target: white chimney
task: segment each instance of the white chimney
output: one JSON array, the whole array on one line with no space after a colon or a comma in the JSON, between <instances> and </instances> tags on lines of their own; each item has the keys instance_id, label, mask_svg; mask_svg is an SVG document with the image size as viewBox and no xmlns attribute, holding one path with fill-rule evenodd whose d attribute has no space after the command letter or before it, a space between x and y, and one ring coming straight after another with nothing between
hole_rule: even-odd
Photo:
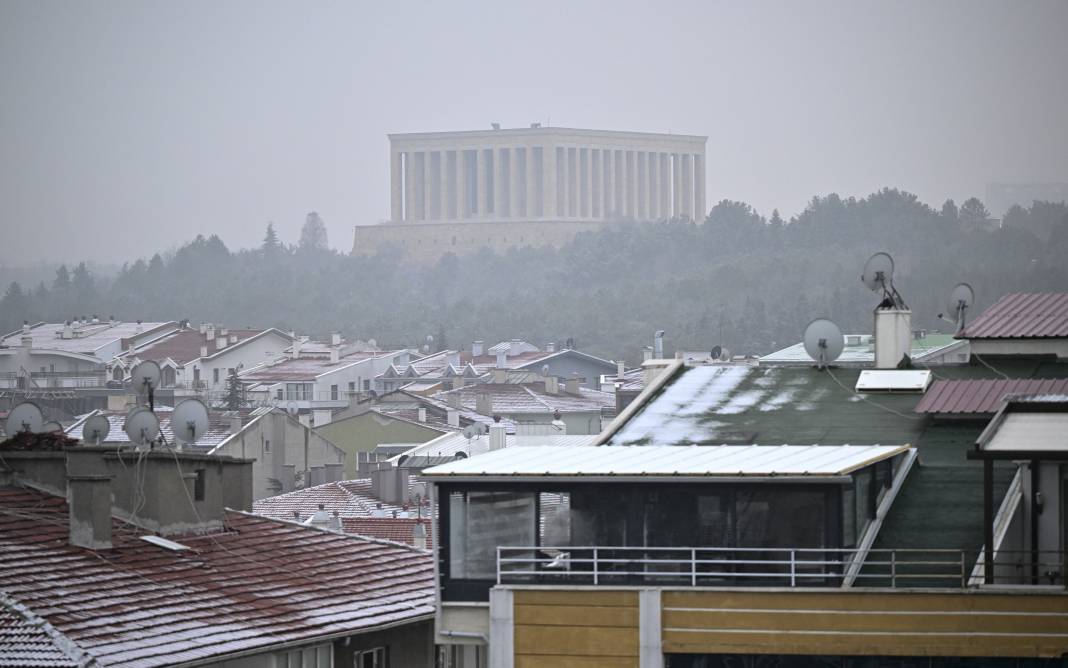
<instances>
[{"instance_id":1,"label":"white chimney","mask_svg":"<svg viewBox=\"0 0 1068 668\"><path fill-rule=\"evenodd\" d=\"M653 358L653 349L650 347L645 347L642 352L643 356L643 361L647 361Z\"/></svg>"},{"instance_id":2,"label":"white chimney","mask_svg":"<svg viewBox=\"0 0 1068 668\"><path fill-rule=\"evenodd\" d=\"M339 515L339 511L333 510L331 516L328 521L327 528L334 531L341 531L343 526L341 519Z\"/></svg>"},{"instance_id":3,"label":"white chimney","mask_svg":"<svg viewBox=\"0 0 1068 668\"><path fill-rule=\"evenodd\" d=\"M508 378L509 374L508 370L504 368L496 368L492 370L492 375L491 379L493 384L504 384L508 382Z\"/></svg>"},{"instance_id":4,"label":"white chimney","mask_svg":"<svg viewBox=\"0 0 1068 668\"><path fill-rule=\"evenodd\" d=\"M215 338L217 349L220 350L224 349L227 345L227 338L220 336Z\"/></svg>"},{"instance_id":5,"label":"white chimney","mask_svg":"<svg viewBox=\"0 0 1068 668\"><path fill-rule=\"evenodd\" d=\"M506 446L506 429L504 425L498 422L494 422L489 428L489 447L490 451L504 449Z\"/></svg>"},{"instance_id":6,"label":"white chimney","mask_svg":"<svg viewBox=\"0 0 1068 668\"><path fill-rule=\"evenodd\" d=\"M558 378L552 375L547 375L549 376L545 376L545 389L546 393L550 394L555 395L559 393L559 389Z\"/></svg>"},{"instance_id":7,"label":"white chimney","mask_svg":"<svg viewBox=\"0 0 1068 668\"><path fill-rule=\"evenodd\" d=\"M238 341L238 336L235 334L230 334L229 337L229 344L236 344Z\"/></svg>"},{"instance_id":8,"label":"white chimney","mask_svg":"<svg viewBox=\"0 0 1068 668\"><path fill-rule=\"evenodd\" d=\"M502 351L496 353L496 362L495 364L498 369L506 368L507 364L507 352Z\"/></svg>"},{"instance_id":9,"label":"white chimney","mask_svg":"<svg viewBox=\"0 0 1068 668\"><path fill-rule=\"evenodd\" d=\"M139 319L136 321L135 334L140 334L144 331L143 330L142 320Z\"/></svg>"},{"instance_id":10,"label":"white chimney","mask_svg":"<svg viewBox=\"0 0 1068 668\"><path fill-rule=\"evenodd\" d=\"M475 340L472 345L472 355L477 357L483 355L484 342L481 340Z\"/></svg>"},{"instance_id":11,"label":"white chimney","mask_svg":"<svg viewBox=\"0 0 1068 668\"><path fill-rule=\"evenodd\" d=\"M550 353L554 353L556 348L556 346L555 342L550 342L546 344L545 348L545 352Z\"/></svg>"},{"instance_id":12,"label":"white chimney","mask_svg":"<svg viewBox=\"0 0 1068 668\"><path fill-rule=\"evenodd\" d=\"M424 550L427 549L427 530L425 525L421 522L417 522L413 527L412 532L412 543L415 548Z\"/></svg>"},{"instance_id":13,"label":"white chimney","mask_svg":"<svg viewBox=\"0 0 1068 668\"><path fill-rule=\"evenodd\" d=\"M574 376L572 376L565 381L565 391L570 394L574 394L576 395L580 393L581 378Z\"/></svg>"},{"instance_id":14,"label":"white chimney","mask_svg":"<svg viewBox=\"0 0 1068 668\"><path fill-rule=\"evenodd\" d=\"M209 352L208 347L207 345L202 345L200 348L200 357L203 358L207 357Z\"/></svg>"},{"instance_id":15,"label":"white chimney","mask_svg":"<svg viewBox=\"0 0 1068 668\"><path fill-rule=\"evenodd\" d=\"M30 334L31 330L31 328L28 322L29 321L24 321L23 325L22 326L22 335L26 335Z\"/></svg>"},{"instance_id":16,"label":"white chimney","mask_svg":"<svg viewBox=\"0 0 1068 668\"><path fill-rule=\"evenodd\" d=\"M199 330L200 334L205 335L207 331L207 327L208 327L207 323L202 322L199 326Z\"/></svg>"},{"instance_id":17,"label":"white chimney","mask_svg":"<svg viewBox=\"0 0 1068 668\"><path fill-rule=\"evenodd\" d=\"M70 321L66 321L62 333L62 339L72 339L74 335L73 332L73 328Z\"/></svg>"},{"instance_id":18,"label":"white chimney","mask_svg":"<svg viewBox=\"0 0 1068 668\"><path fill-rule=\"evenodd\" d=\"M229 335L229 331L227 327L222 327L220 330L220 335L224 337L228 337Z\"/></svg>"},{"instance_id":19,"label":"white chimney","mask_svg":"<svg viewBox=\"0 0 1068 668\"><path fill-rule=\"evenodd\" d=\"M21 338L21 343L22 347L27 348L32 348L33 342L33 337L29 335L23 335Z\"/></svg>"},{"instance_id":20,"label":"white chimney","mask_svg":"<svg viewBox=\"0 0 1068 668\"><path fill-rule=\"evenodd\" d=\"M895 369L905 356L910 354L911 348L911 310L895 308L876 308L874 312L875 332L874 340L875 367L879 369Z\"/></svg>"},{"instance_id":21,"label":"white chimney","mask_svg":"<svg viewBox=\"0 0 1068 668\"><path fill-rule=\"evenodd\" d=\"M331 364L338 364L340 359L340 349L337 347L331 347L329 350L329 360Z\"/></svg>"},{"instance_id":22,"label":"white chimney","mask_svg":"<svg viewBox=\"0 0 1068 668\"><path fill-rule=\"evenodd\" d=\"M460 425L459 420L459 411L454 409L449 409L447 412L447 422L450 427L459 428Z\"/></svg>"},{"instance_id":23,"label":"white chimney","mask_svg":"<svg viewBox=\"0 0 1068 668\"><path fill-rule=\"evenodd\" d=\"M654 335L654 357L657 359L663 359L663 338L665 333L664 330L657 330Z\"/></svg>"},{"instance_id":24,"label":"white chimney","mask_svg":"<svg viewBox=\"0 0 1068 668\"><path fill-rule=\"evenodd\" d=\"M293 359L299 359L300 357L302 342L300 339L294 339L291 347L290 356Z\"/></svg>"},{"instance_id":25,"label":"white chimney","mask_svg":"<svg viewBox=\"0 0 1068 668\"><path fill-rule=\"evenodd\" d=\"M425 407L419 407L417 410L417 418L419 422L424 423L427 421L427 413Z\"/></svg>"},{"instance_id":26,"label":"white chimney","mask_svg":"<svg viewBox=\"0 0 1068 668\"><path fill-rule=\"evenodd\" d=\"M331 335L331 346L341 346L341 336L340 332L333 332Z\"/></svg>"},{"instance_id":27,"label":"white chimney","mask_svg":"<svg viewBox=\"0 0 1068 668\"><path fill-rule=\"evenodd\" d=\"M208 323L206 331L206 341L210 341L214 340L215 336L215 330L214 325Z\"/></svg>"},{"instance_id":28,"label":"white chimney","mask_svg":"<svg viewBox=\"0 0 1068 668\"><path fill-rule=\"evenodd\" d=\"M488 392L480 392L476 394L476 406L475 411L483 415L489 416L493 415L493 396Z\"/></svg>"},{"instance_id":29,"label":"white chimney","mask_svg":"<svg viewBox=\"0 0 1068 668\"><path fill-rule=\"evenodd\" d=\"M617 380L622 381L625 375L625 361L621 360L617 362Z\"/></svg>"},{"instance_id":30,"label":"white chimney","mask_svg":"<svg viewBox=\"0 0 1068 668\"><path fill-rule=\"evenodd\" d=\"M446 402L449 407L455 409L460 409L462 406L460 392L451 392L447 395Z\"/></svg>"}]
</instances>

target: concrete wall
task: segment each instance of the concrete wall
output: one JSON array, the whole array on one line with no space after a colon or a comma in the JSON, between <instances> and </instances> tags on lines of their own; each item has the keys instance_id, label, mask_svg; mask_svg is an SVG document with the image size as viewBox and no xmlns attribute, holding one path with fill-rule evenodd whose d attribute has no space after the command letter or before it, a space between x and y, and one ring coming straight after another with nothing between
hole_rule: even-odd
<instances>
[{"instance_id":1,"label":"concrete wall","mask_svg":"<svg viewBox=\"0 0 1068 668\"><path fill-rule=\"evenodd\" d=\"M1068 339L971 339L970 344L971 353L981 355L1028 355L1032 356L1043 355L1056 355L1058 359L1068 358Z\"/></svg>"},{"instance_id":2,"label":"concrete wall","mask_svg":"<svg viewBox=\"0 0 1068 668\"><path fill-rule=\"evenodd\" d=\"M361 415L337 420L317 428L315 432L327 438L345 453L345 479L354 479L357 475L357 453L373 451L377 445L387 443L424 443L440 436L444 433L434 428L389 418L370 411Z\"/></svg>"},{"instance_id":3,"label":"concrete wall","mask_svg":"<svg viewBox=\"0 0 1068 668\"><path fill-rule=\"evenodd\" d=\"M409 668L433 668L435 661L435 651L432 619L408 624L381 631L352 636L347 643L343 642L334 643L334 665L339 668L354 666L354 657L358 651L382 647L388 648L388 666Z\"/></svg>"},{"instance_id":4,"label":"concrete wall","mask_svg":"<svg viewBox=\"0 0 1068 668\"><path fill-rule=\"evenodd\" d=\"M542 366L548 365L550 374L564 378L570 378L574 372L584 379L582 386L591 389L599 389L599 379L601 374L613 374L618 370L614 364L600 364L577 355L570 355L564 354L553 358L546 362L538 362L527 367L531 370L537 372L541 371Z\"/></svg>"},{"instance_id":5,"label":"concrete wall","mask_svg":"<svg viewBox=\"0 0 1068 668\"><path fill-rule=\"evenodd\" d=\"M561 420L565 423L568 435L579 435L598 434L601 430L601 420L600 411L595 412L568 413L561 416ZM506 413L500 414L518 423L549 424L553 421L553 415L549 413L541 414L519 413L514 414Z\"/></svg>"},{"instance_id":6,"label":"concrete wall","mask_svg":"<svg viewBox=\"0 0 1068 668\"><path fill-rule=\"evenodd\" d=\"M403 250L405 259L418 262L433 261L450 252L459 255L472 253L486 247L499 252L509 248L529 246L548 246L559 247L569 242L580 232L597 230L606 223L585 221L540 221L536 222L475 222L420 224L385 224L355 227L352 255L373 255L386 245L396 245Z\"/></svg>"}]
</instances>

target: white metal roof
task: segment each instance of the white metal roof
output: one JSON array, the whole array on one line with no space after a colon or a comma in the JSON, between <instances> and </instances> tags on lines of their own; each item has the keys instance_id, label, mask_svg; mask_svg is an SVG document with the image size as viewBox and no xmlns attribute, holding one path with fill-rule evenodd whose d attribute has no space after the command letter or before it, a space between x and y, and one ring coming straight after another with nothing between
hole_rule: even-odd
<instances>
[{"instance_id":1,"label":"white metal roof","mask_svg":"<svg viewBox=\"0 0 1068 668\"><path fill-rule=\"evenodd\" d=\"M802 446L608 446L565 448L553 447L507 448L423 470L423 475L430 477L509 476L545 477L566 476L610 476L633 477L662 476L758 476L840 476L904 452L909 446L854 445Z\"/></svg>"},{"instance_id":2,"label":"white metal roof","mask_svg":"<svg viewBox=\"0 0 1068 668\"><path fill-rule=\"evenodd\" d=\"M904 370L868 369L860 372L855 388L859 392L885 392L889 391L908 392L924 392L931 383L932 372L928 370Z\"/></svg>"},{"instance_id":3,"label":"white metal roof","mask_svg":"<svg viewBox=\"0 0 1068 668\"><path fill-rule=\"evenodd\" d=\"M417 445L391 459L398 460L402 457L424 457L437 458L452 457L461 452L468 456L473 456L473 452L488 449L490 437L486 434L469 440L461 432L450 432L423 444ZM597 438L598 434L586 435L568 435L564 434L546 435L522 435L506 434L506 447L549 447L553 448L591 446Z\"/></svg>"},{"instance_id":4,"label":"white metal roof","mask_svg":"<svg viewBox=\"0 0 1068 668\"><path fill-rule=\"evenodd\" d=\"M1068 413L1060 412L1007 412L994 434L982 449L989 451L1068 451Z\"/></svg>"}]
</instances>

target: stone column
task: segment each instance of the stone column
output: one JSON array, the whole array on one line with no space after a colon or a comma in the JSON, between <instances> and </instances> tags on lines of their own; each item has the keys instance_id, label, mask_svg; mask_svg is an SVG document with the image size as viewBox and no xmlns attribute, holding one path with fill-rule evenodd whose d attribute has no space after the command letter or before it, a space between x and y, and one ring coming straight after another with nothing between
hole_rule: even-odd
<instances>
[{"instance_id":1,"label":"stone column","mask_svg":"<svg viewBox=\"0 0 1068 668\"><path fill-rule=\"evenodd\" d=\"M402 160L400 152L391 150L390 156L391 172L391 222L400 222L403 217L403 185Z\"/></svg>"},{"instance_id":2,"label":"stone column","mask_svg":"<svg viewBox=\"0 0 1068 668\"><path fill-rule=\"evenodd\" d=\"M653 152L647 154L649 177L648 181L649 193L649 218L656 219L660 217L660 178L661 178L659 153Z\"/></svg>"},{"instance_id":3,"label":"stone column","mask_svg":"<svg viewBox=\"0 0 1068 668\"><path fill-rule=\"evenodd\" d=\"M438 214L436 217L439 221L448 219L448 151L441 150L436 152L437 160L437 179L438 185L437 202Z\"/></svg>"},{"instance_id":4,"label":"stone column","mask_svg":"<svg viewBox=\"0 0 1068 668\"><path fill-rule=\"evenodd\" d=\"M682 216L681 171L681 155L676 153L672 155L672 171L673 193L673 216Z\"/></svg>"},{"instance_id":5,"label":"stone column","mask_svg":"<svg viewBox=\"0 0 1068 668\"><path fill-rule=\"evenodd\" d=\"M535 164L535 147L529 145L524 148L525 156L525 163L526 167L524 177L524 183L526 196L525 198L524 215L529 219L535 218L538 214L538 205L540 201L541 194L537 189L538 179L537 167Z\"/></svg>"},{"instance_id":6,"label":"stone column","mask_svg":"<svg viewBox=\"0 0 1068 668\"><path fill-rule=\"evenodd\" d=\"M591 216L598 219L604 219L604 179L603 150L599 149L591 149L591 165L593 182L592 186L592 203Z\"/></svg>"},{"instance_id":7,"label":"stone column","mask_svg":"<svg viewBox=\"0 0 1068 668\"><path fill-rule=\"evenodd\" d=\"M620 181L622 192L620 207L623 214L628 217L633 216L632 198L633 192L632 184L633 158L633 151L623 150L620 155L621 173Z\"/></svg>"},{"instance_id":8,"label":"stone column","mask_svg":"<svg viewBox=\"0 0 1068 668\"><path fill-rule=\"evenodd\" d=\"M509 176L508 216L511 218L518 218L521 216L520 203L520 190L521 184L519 176L520 172L519 166L522 159L518 148L514 147L506 150L509 152L508 166Z\"/></svg>"},{"instance_id":9,"label":"stone column","mask_svg":"<svg viewBox=\"0 0 1068 668\"><path fill-rule=\"evenodd\" d=\"M623 179L624 173L624 165L623 167L625 152L613 149L612 153L613 159L613 178L614 184L612 197L614 203L613 207L617 217L621 219L624 215L624 195L625 191Z\"/></svg>"},{"instance_id":10,"label":"stone column","mask_svg":"<svg viewBox=\"0 0 1068 668\"><path fill-rule=\"evenodd\" d=\"M560 147L557 157L559 161L559 175L557 205L559 215L562 219L570 217L570 188L569 149L566 147Z\"/></svg>"},{"instance_id":11,"label":"stone column","mask_svg":"<svg viewBox=\"0 0 1068 668\"><path fill-rule=\"evenodd\" d=\"M705 156L702 154L695 154L694 160L695 180L695 185L696 191L695 196L696 218L697 222L702 222L709 213L706 203L705 190L706 185L705 166Z\"/></svg>"},{"instance_id":12,"label":"stone column","mask_svg":"<svg viewBox=\"0 0 1068 668\"><path fill-rule=\"evenodd\" d=\"M404 183L405 197L404 220L409 222L416 220L415 215L416 188L415 165L414 153L410 151L404 153Z\"/></svg>"},{"instance_id":13,"label":"stone column","mask_svg":"<svg viewBox=\"0 0 1068 668\"><path fill-rule=\"evenodd\" d=\"M487 181L487 167L485 157L485 148L479 147L476 153L476 176L477 190L476 194L477 210L477 217L486 217L488 204Z\"/></svg>"},{"instance_id":14,"label":"stone column","mask_svg":"<svg viewBox=\"0 0 1068 668\"><path fill-rule=\"evenodd\" d=\"M638 170L639 187L638 194L638 214L640 219L648 219L652 216L649 215L649 152L642 151L637 154L638 158L638 162L637 166Z\"/></svg>"},{"instance_id":15,"label":"stone column","mask_svg":"<svg viewBox=\"0 0 1068 668\"><path fill-rule=\"evenodd\" d=\"M495 218L504 218L508 217L509 204L507 198L509 187L509 177L506 170L505 159L507 153L509 149L503 148L495 148L493 152L494 186L494 205L493 214Z\"/></svg>"},{"instance_id":16,"label":"stone column","mask_svg":"<svg viewBox=\"0 0 1068 668\"><path fill-rule=\"evenodd\" d=\"M589 218L593 216L593 149L589 148L583 149L585 159L583 166L584 194L583 199L583 218Z\"/></svg>"},{"instance_id":17,"label":"stone column","mask_svg":"<svg viewBox=\"0 0 1068 668\"><path fill-rule=\"evenodd\" d=\"M455 153L456 192L455 193L456 219L460 220L467 219L469 212L469 204L467 196L467 173L465 161L465 151L459 148Z\"/></svg>"},{"instance_id":18,"label":"stone column","mask_svg":"<svg viewBox=\"0 0 1068 668\"><path fill-rule=\"evenodd\" d=\"M659 183L660 193L660 208L659 215L663 218L670 218L672 213L671 162L668 153L658 153L658 160L660 167Z\"/></svg>"},{"instance_id":19,"label":"stone column","mask_svg":"<svg viewBox=\"0 0 1068 668\"><path fill-rule=\"evenodd\" d=\"M580 183L581 177L580 150L577 146L568 150L569 156L568 160L570 173L569 190L569 195L570 201L569 208L569 212L572 217L579 217L581 214L581 201Z\"/></svg>"},{"instance_id":20,"label":"stone column","mask_svg":"<svg viewBox=\"0 0 1068 668\"><path fill-rule=\"evenodd\" d=\"M682 154L682 212L684 216L693 219L694 215L693 207L694 173L693 157L691 153Z\"/></svg>"},{"instance_id":21,"label":"stone column","mask_svg":"<svg viewBox=\"0 0 1068 668\"><path fill-rule=\"evenodd\" d=\"M556 147L550 144L542 147L541 153L542 159L541 171L542 175L542 218L555 218L559 216L557 209L557 156Z\"/></svg>"},{"instance_id":22,"label":"stone column","mask_svg":"<svg viewBox=\"0 0 1068 668\"><path fill-rule=\"evenodd\" d=\"M434 181L432 171L432 154L429 150L422 153L423 159L423 178L422 182L423 198L423 220L429 220L433 218L433 211L432 207L434 199L433 194L433 187Z\"/></svg>"}]
</instances>

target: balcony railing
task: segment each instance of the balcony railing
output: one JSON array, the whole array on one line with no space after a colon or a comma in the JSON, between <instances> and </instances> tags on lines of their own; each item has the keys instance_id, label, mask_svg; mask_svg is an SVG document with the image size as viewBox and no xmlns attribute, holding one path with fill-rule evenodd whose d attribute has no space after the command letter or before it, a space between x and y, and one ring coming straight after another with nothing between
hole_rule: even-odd
<instances>
[{"instance_id":1,"label":"balcony railing","mask_svg":"<svg viewBox=\"0 0 1068 668\"><path fill-rule=\"evenodd\" d=\"M882 587L897 588L942 587L966 588L980 584L971 574L977 554L964 551L941 549L872 549L862 553L856 549L810 548L708 548L571 546L565 547L497 547L497 584L515 584L622 586L760 586L783 587ZM1042 552L1037 562L1030 552L1004 556L995 566L995 584L1064 586L1065 553Z\"/></svg>"}]
</instances>

